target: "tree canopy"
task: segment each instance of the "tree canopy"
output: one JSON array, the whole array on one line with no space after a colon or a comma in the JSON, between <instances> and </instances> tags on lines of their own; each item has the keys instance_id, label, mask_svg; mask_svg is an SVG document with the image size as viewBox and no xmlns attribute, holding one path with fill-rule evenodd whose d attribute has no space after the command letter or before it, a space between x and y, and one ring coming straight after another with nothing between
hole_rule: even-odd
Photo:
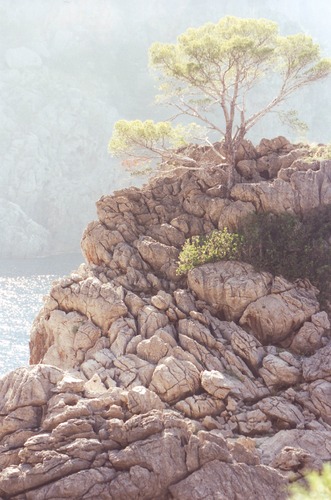
<instances>
[{"instance_id":1,"label":"tree canopy","mask_svg":"<svg viewBox=\"0 0 331 500\"><path fill-rule=\"evenodd\" d=\"M200 139L211 143L209 136L222 140L225 159L229 162L234 162L236 152L249 130L263 117L299 89L328 76L331 72L331 59L321 58L319 45L313 42L311 37L301 33L287 36L280 36L277 23L264 19L245 19L233 17L224 17L217 24L209 23L197 28L190 28L179 36L176 43L154 43L150 49L150 65L156 72L160 82L159 103L171 106L175 111L171 118L160 127L154 123L155 132L144 145L148 151L156 152L155 144L158 150L168 150L167 138L178 136L178 128L170 132L175 122L182 116L191 117L195 122L204 126L204 132ZM110 152L119 155L132 155L141 160L146 159L146 153L141 155L141 143L133 132L137 126L137 122L122 121L115 125L114 134L109 145ZM150 121L140 122L140 129L150 129ZM185 142L184 128L180 128L181 143ZM260 85L273 82L265 89ZM259 99L253 99L257 92ZM253 105L257 100L260 105Z\"/></svg>"}]
</instances>

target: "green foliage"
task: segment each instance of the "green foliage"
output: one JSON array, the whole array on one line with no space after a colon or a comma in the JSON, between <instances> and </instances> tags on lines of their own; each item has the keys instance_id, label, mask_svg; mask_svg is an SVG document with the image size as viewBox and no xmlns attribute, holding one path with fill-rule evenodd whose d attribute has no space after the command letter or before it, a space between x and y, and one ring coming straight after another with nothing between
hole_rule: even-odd
<instances>
[{"instance_id":1,"label":"green foliage","mask_svg":"<svg viewBox=\"0 0 331 500\"><path fill-rule=\"evenodd\" d=\"M291 130L298 134L298 136L300 140L304 140L309 129L307 124L303 121L299 119L298 114L296 110L291 110L287 111L283 111L279 112L279 116L280 120L283 124L288 126Z\"/></svg>"},{"instance_id":2,"label":"green foliage","mask_svg":"<svg viewBox=\"0 0 331 500\"><path fill-rule=\"evenodd\" d=\"M204 122L212 130L219 132L224 139L227 156L231 159L234 152L250 128L270 110L285 100L298 89L330 74L331 70L331 60L321 58L319 46L313 42L312 38L304 34L291 35L283 37L279 35L277 23L264 19L243 19L229 16L221 19L217 24L208 23L198 28L190 28L178 38L176 44L154 43L150 50L150 63L161 75L161 91L166 93L168 103L175 106L182 114L186 114ZM260 109L248 111L246 106L251 90L263 79L270 79L271 73L276 73L280 76L278 89L270 100L266 100ZM211 120L209 112L219 110L223 119Z\"/></svg>"},{"instance_id":3,"label":"green foliage","mask_svg":"<svg viewBox=\"0 0 331 500\"><path fill-rule=\"evenodd\" d=\"M308 474L305 479L306 479L308 484L308 488L296 484L292 485L290 489L291 493L290 500L329 500L331 497L331 464L329 463L324 465L323 470L321 474L315 471Z\"/></svg>"},{"instance_id":4,"label":"green foliage","mask_svg":"<svg viewBox=\"0 0 331 500\"><path fill-rule=\"evenodd\" d=\"M193 268L208 262L214 262L220 260L233 260L239 257L242 240L238 234L228 232L227 228L225 228L221 231L216 230L205 236L195 236L186 241L179 256L179 265L177 269L177 274L183 274Z\"/></svg>"},{"instance_id":5,"label":"green foliage","mask_svg":"<svg viewBox=\"0 0 331 500\"><path fill-rule=\"evenodd\" d=\"M190 28L178 37L176 43L154 43L150 49L150 65L158 75L160 82L160 91L159 102L170 106L175 109L174 120L182 115L192 117L198 123L202 124L219 139L223 139L223 151L228 162L234 162L236 152L247 133L260 119L284 101L295 91L315 81L328 76L331 72L331 60L321 58L319 46L313 42L312 38L304 34L279 36L277 23L264 19L245 19L228 16L223 18L217 23L208 23L197 28ZM143 157L143 150L163 158L174 139L176 144L181 143L182 132L171 127L169 122L163 122L159 124L149 121L143 123L139 121L127 122L121 120L115 127L113 137L110 142L110 151L114 154L124 153ZM274 95L267 92L259 96L258 100L251 99L251 94L261 81L268 81L273 80ZM291 120L294 125L302 128L303 124L292 116ZM207 143L213 142L206 136ZM273 72L278 76L273 79Z\"/></svg>"},{"instance_id":6,"label":"green foliage","mask_svg":"<svg viewBox=\"0 0 331 500\"><path fill-rule=\"evenodd\" d=\"M285 276L289 279L294 279L305 276L304 272L306 272L302 254L306 243L306 235L302 225L298 218L290 214L286 213L276 215L271 213L257 213L247 217L241 224L240 231L244 240L244 244L242 254L242 258L253 265L257 270L267 270L276 275L281 275Z\"/></svg>"},{"instance_id":7,"label":"green foliage","mask_svg":"<svg viewBox=\"0 0 331 500\"><path fill-rule=\"evenodd\" d=\"M186 241L180 254L179 261L178 274L182 274L195 267L207 262L211 262L224 259L238 259L252 264L257 270L270 272L275 275L281 275L292 281L299 278L308 278L320 291L320 301L323 307L327 307L331 296L331 246L329 241L331 237L331 204L305 215L303 219L288 213L279 214L265 213L256 213L245 218L239 228L237 233L229 233L226 228L222 231L215 231L206 236L196 236Z\"/></svg>"},{"instance_id":8,"label":"green foliage","mask_svg":"<svg viewBox=\"0 0 331 500\"><path fill-rule=\"evenodd\" d=\"M180 125L174 126L169 122L155 122L152 120L147 120L143 122L139 120L129 121L125 120L121 120L115 123L113 134L108 146L110 152L113 156L127 158L123 166L130 167L148 167L153 160L162 156L167 159L176 157L175 149L188 145L187 144L197 130L197 126L193 124L185 126Z\"/></svg>"},{"instance_id":9,"label":"green foliage","mask_svg":"<svg viewBox=\"0 0 331 500\"><path fill-rule=\"evenodd\" d=\"M150 119L143 122L139 120L130 121L124 120L120 120L115 124L112 138L109 143L109 150L115 155L120 155L124 152L129 152L137 148L148 148L157 147L158 144L164 146L168 140L171 146L186 144L183 136L181 127L175 128L168 122L162 122L156 123Z\"/></svg>"},{"instance_id":10,"label":"green foliage","mask_svg":"<svg viewBox=\"0 0 331 500\"><path fill-rule=\"evenodd\" d=\"M331 296L331 246L329 242L331 235L331 204L312 211L302 219L292 214L285 213L281 214L261 213L251 215L243 221L239 230L244 242L241 256L242 260L251 263L257 270L266 270L276 275L281 275L290 280L301 278L307 278L321 291L320 298L321 303L326 306L326 302Z\"/></svg>"},{"instance_id":11,"label":"green foliage","mask_svg":"<svg viewBox=\"0 0 331 500\"><path fill-rule=\"evenodd\" d=\"M150 62L151 66L161 71L164 76L172 78L176 80L175 92L181 90L182 84L194 86L198 92L201 86L207 86L201 90L210 91L212 100L226 88L232 92L231 86L236 84L238 69L244 85L256 79L256 67L261 70L259 77L263 76L261 71L272 67L272 59L277 41L277 26L274 22L262 19L243 19L232 17L225 17L215 24L209 23L197 28L190 28L184 33L178 37L176 44L153 43L150 50Z\"/></svg>"}]
</instances>

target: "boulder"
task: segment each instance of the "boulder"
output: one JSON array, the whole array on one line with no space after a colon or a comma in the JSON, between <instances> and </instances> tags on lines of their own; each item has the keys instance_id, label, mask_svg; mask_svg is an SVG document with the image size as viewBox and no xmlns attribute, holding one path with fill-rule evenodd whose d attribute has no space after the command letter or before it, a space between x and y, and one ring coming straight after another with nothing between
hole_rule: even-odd
<instances>
[{"instance_id":1,"label":"boulder","mask_svg":"<svg viewBox=\"0 0 331 500\"><path fill-rule=\"evenodd\" d=\"M238 380L233 377L229 375L215 370L211 371L204 370L201 375L201 385L206 392L212 396L218 399L224 400L229 394L237 394L241 392L242 388L242 384Z\"/></svg>"},{"instance_id":2,"label":"boulder","mask_svg":"<svg viewBox=\"0 0 331 500\"><path fill-rule=\"evenodd\" d=\"M329 445L331 435L330 431L320 430L319 431L313 430L292 429L290 430L282 430L264 440L260 445L259 449L261 450L262 458L262 463L267 464L271 464L274 459L278 456L282 449L289 446L296 449L301 449L316 457L318 460L325 461L330 461L331 457L331 451Z\"/></svg>"},{"instance_id":3,"label":"boulder","mask_svg":"<svg viewBox=\"0 0 331 500\"><path fill-rule=\"evenodd\" d=\"M183 399L187 396L195 393L198 389L200 385L200 377L197 368L189 361L179 360L172 356L171 355L155 368L149 388L149 389L157 393L163 401L170 403L174 403L181 399Z\"/></svg>"},{"instance_id":4,"label":"boulder","mask_svg":"<svg viewBox=\"0 0 331 500\"><path fill-rule=\"evenodd\" d=\"M268 499L281 500L286 498L285 489L285 479L272 468L261 466L249 466L245 464L226 464L218 460L214 460L206 464L175 485L169 488L173 498L177 500L201 500L204 498L217 498L231 500L245 500L248 498L256 500L263 498Z\"/></svg>"},{"instance_id":5,"label":"boulder","mask_svg":"<svg viewBox=\"0 0 331 500\"><path fill-rule=\"evenodd\" d=\"M322 379L331 376L331 341L326 346L320 349L312 356L305 358L302 365L303 372L303 376L306 381L313 381L318 379Z\"/></svg>"},{"instance_id":6,"label":"boulder","mask_svg":"<svg viewBox=\"0 0 331 500\"><path fill-rule=\"evenodd\" d=\"M298 407L290 403L283 398L278 396L262 399L257 405L260 410L268 416L266 417L273 419L277 419L280 423L280 425L284 425L286 427L296 427L296 426L304 423L304 417Z\"/></svg>"},{"instance_id":7,"label":"boulder","mask_svg":"<svg viewBox=\"0 0 331 500\"><path fill-rule=\"evenodd\" d=\"M262 367L259 371L260 376L262 377L266 384L270 389L275 390L279 387L292 386L297 384L301 379L301 371L299 368L288 363L284 360L277 356L270 354L263 358L263 363Z\"/></svg>"},{"instance_id":8,"label":"boulder","mask_svg":"<svg viewBox=\"0 0 331 500\"><path fill-rule=\"evenodd\" d=\"M325 422L331 425L331 382L326 380L317 380L309 385L309 393L313 404L316 409Z\"/></svg>"},{"instance_id":9,"label":"boulder","mask_svg":"<svg viewBox=\"0 0 331 500\"><path fill-rule=\"evenodd\" d=\"M269 273L257 273L251 265L235 261L223 261L214 263L205 264L197 268L190 270L188 274L188 286L197 296L201 300L205 301L217 311L223 313L227 321L238 320L249 304L253 302L267 294L270 288L272 277Z\"/></svg>"},{"instance_id":10,"label":"boulder","mask_svg":"<svg viewBox=\"0 0 331 500\"><path fill-rule=\"evenodd\" d=\"M240 319L240 325L245 328L249 328L250 332L264 345L280 342L297 329L314 314L319 310L319 303L313 291L308 291L299 287L295 287L287 291L276 294L270 294L260 298L248 305Z\"/></svg>"},{"instance_id":11,"label":"boulder","mask_svg":"<svg viewBox=\"0 0 331 500\"><path fill-rule=\"evenodd\" d=\"M324 329L317 326L311 321L306 321L299 330L294 336L290 347L293 352L304 355L308 355L314 353L320 346L321 348L322 337L325 332Z\"/></svg>"},{"instance_id":12,"label":"boulder","mask_svg":"<svg viewBox=\"0 0 331 500\"><path fill-rule=\"evenodd\" d=\"M53 299L61 304L61 310L68 312L75 311L86 316L89 319L104 332L108 330L113 322L117 319L127 314L127 308L123 300L123 291L110 283L102 283L97 277L89 277L86 279L80 279L76 280L70 279L60 281L53 287L51 295Z\"/></svg>"}]
</instances>

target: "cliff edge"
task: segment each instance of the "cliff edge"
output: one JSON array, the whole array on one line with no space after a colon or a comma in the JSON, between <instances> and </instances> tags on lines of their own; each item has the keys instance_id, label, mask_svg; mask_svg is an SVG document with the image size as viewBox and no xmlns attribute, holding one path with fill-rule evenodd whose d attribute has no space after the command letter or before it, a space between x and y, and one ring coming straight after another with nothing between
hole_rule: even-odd
<instances>
[{"instance_id":1,"label":"cliff edge","mask_svg":"<svg viewBox=\"0 0 331 500\"><path fill-rule=\"evenodd\" d=\"M312 209L331 204L331 161L305 161L305 151L282 138L263 140L257 148L247 143L238 160L236 175L227 165L220 165L211 148L195 149L201 168L193 170L181 168L154 178L143 189L127 188L97 201L98 220L87 225L81 244L87 262L77 270L54 284L34 324L30 341L31 367L18 369L0 379L0 497L4 499L181 499L286 499L288 482L299 481L308 470L321 470L323 463L331 460L331 351L329 315L321 309L316 288L304 277L294 283L268 272L258 272L249 264L233 260L210 263L191 270L185 278L176 274L178 256L185 239L225 227L235 229L244 216L258 211L289 212L300 215Z\"/></svg>"}]
</instances>

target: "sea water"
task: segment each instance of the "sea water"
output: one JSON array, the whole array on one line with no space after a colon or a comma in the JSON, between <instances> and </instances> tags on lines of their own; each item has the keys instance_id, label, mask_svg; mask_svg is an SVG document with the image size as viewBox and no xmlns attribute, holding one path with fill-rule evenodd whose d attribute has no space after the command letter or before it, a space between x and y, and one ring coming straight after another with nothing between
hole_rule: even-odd
<instances>
[{"instance_id":1,"label":"sea water","mask_svg":"<svg viewBox=\"0 0 331 500\"><path fill-rule=\"evenodd\" d=\"M84 260L81 254L71 254L69 255L60 255L44 258L12 260L0 260L0 376L18 367L29 364L29 339L31 327L34 319L42 307L43 303L43 297L49 293L53 281L75 270Z\"/></svg>"}]
</instances>

